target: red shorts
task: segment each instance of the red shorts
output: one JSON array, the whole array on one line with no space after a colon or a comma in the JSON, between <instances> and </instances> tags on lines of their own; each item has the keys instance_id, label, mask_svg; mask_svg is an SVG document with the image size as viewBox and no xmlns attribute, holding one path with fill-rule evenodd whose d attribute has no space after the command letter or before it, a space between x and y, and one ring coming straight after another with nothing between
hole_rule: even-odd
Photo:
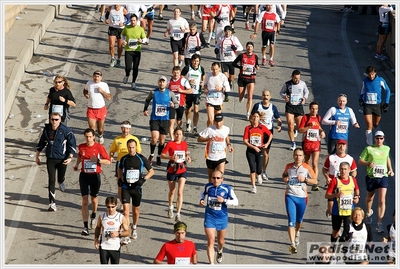
<instances>
[{"instance_id":1,"label":"red shorts","mask_svg":"<svg viewBox=\"0 0 400 269\"><path fill-rule=\"evenodd\" d=\"M210 21L214 19L211 15L207 14L203 14L202 16L202 20L206 20Z\"/></svg>"},{"instance_id":2,"label":"red shorts","mask_svg":"<svg viewBox=\"0 0 400 269\"><path fill-rule=\"evenodd\" d=\"M319 152L321 148L321 146L320 142L303 142L302 144L302 148L304 152L305 155L310 155L314 152Z\"/></svg>"},{"instance_id":3,"label":"red shorts","mask_svg":"<svg viewBox=\"0 0 400 269\"><path fill-rule=\"evenodd\" d=\"M101 120L105 120L105 119L107 115L107 110L105 105L104 107L100 108L92 108L88 107L87 110L87 118L94 119L97 121Z\"/></svg>"}]
</instances>

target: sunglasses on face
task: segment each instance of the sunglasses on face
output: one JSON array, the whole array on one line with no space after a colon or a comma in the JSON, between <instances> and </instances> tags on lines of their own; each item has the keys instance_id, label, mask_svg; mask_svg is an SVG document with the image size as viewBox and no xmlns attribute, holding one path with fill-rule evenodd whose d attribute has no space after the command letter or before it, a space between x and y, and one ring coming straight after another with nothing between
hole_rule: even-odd
<instances>
[{"instance_id":1,"label":"sunglasses on face","mask_svg":"<svg viewBox=\"0 0 400 269\"><path fill-rule=\"evenodd\" d=\"M223 177L211 177L214 179L221 179Z\"/></svg>"},{"instance_id":2,"label":"sunglasses on face","mask_svg":"<svg viewBox=\"0 0 400 269\"><path fill-rule=\"evenodd\" d=\"M51 121L59 121L61 119L58 119L52 118Z\"/></svg>"},{"instance_id":3,"label":"sunglasses on face","mask_svg":"<svg viewBox=\"0 0 400 269\"><path fill-rule=\"evenodd\" d=\"M106 206L108 209L117 207L115 206Z\"/></svg>"},{"instance_id":4,"label":"sunglasses on face","mask_svg":"<svg viewBox=\"0 0 400 269\"><path fill-rule=\"evenodd\" d=\"M375 139L382 140L385 138L383 137L375 137Z\"/></svg>"}]
</instances>

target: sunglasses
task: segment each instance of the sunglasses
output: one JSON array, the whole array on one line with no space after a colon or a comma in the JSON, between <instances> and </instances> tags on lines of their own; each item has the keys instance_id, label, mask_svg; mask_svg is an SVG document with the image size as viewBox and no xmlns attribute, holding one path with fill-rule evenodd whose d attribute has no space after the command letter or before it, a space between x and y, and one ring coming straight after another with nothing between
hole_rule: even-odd
<instances>
[{"instance_id":1,"label":"sunglasses","mask_svg":"<svg viewBox=\"0 0 400 269\"><path fill-rule=\"evenodd\" d=\"M64 81L55 81L56 84L60 84Z\"/></svg>"},{"instance_id":2,"label":"sunglasses","mask_svg":"<svg viewBox=\"0 0 400 269\"><path fill-rule=\"evenodd\" d=\"M214 179L221 179L223 177L211 177Z\"/></svg>"},{"instance_id":3,"label":"sunglasses","mask_svg":"<svg viewBox=\"0 0 400 269\"><path fill-rule=\"evenodd\" d=\"M342 94L339 95L339 97L343 97L347 98L347 95L342 93Z\"/></svg>"},{"instance_id":4,"label":"sunglasses","mask_svg":"<svg viewBox=\"0 0 400 269\"><path fill-rule=\"evenodd\" d=\"M375 139L382 140L385 138L383 137L375 137Z\"/></svg>"},{"instance_id":5,"label":"sunglasses","mask_svg":"<svg viewBox=\"0 0 400 269\"><path fill-rule=\"evenodd\" d=\"M110 209L111 208L115 208L117 206L105 206Z\"/></svg>"},{"instance_id":6,"label":"sunglasses","mask_svg":"<svg viewBox=\"0 0 400 269\"><path fill-rule=\"evenodd\" d=\"M61 119L58 119L52 118L51 121L59 121Z\"/></svg>"}]
</instances>

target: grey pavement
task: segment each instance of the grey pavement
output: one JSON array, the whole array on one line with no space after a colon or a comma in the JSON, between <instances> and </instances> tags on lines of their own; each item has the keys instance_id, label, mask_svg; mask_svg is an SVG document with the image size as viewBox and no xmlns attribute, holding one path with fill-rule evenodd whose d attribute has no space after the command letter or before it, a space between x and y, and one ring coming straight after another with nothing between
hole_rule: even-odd
<instances>
[{"instance_id":1,"label":"grey pavement","mask_svg":"<svg viewBox=\"0 0 400 269\"><path fill-rule=\"evenodd\" d=\"M125 70L118 68L109 68L107 26L98 21L99 13L94 12L94 5L74 5L73 8L63 8L36 40L40 41L32 53L20 44L15 46L6 39L6 70L13 70L11 56L20 59L14 65L24 65L24 71L19 71L12 82L15 96L9 95L5 102L13 116L5 121L5 264L15 265L42 264L99 264L99 258L93 244L93 234L89 237L80 236L82 225L80 209L81 202L77 172L68 166L66 180L67 192L56 191L58 212L47 212L47 175L45 166L37 166L32 157L47 115L43 105L54 74L63 74L70 80L77 107L71 109L72 118L68 125L74 130L78 143L83 143L83 130L87 128L86 101L82 95L82 89L96 68L103 71L103 80L109 84L113 99L106 103L109 113L106 123L104 146L108 149L112 141L120 132L119 123L127 119L132 122L132 133L140 138L149 137L148 119L142 115L144 99L155 86L159 75L171 75L172 59L168 40L162 36L168 19L172 17L171 4L169 10L164 10L164 21L156 20L150 45L144 47L137 84L139 90L133 91L122 82ZM268 171L269 181L260 186L256 195L250 194L249 168L245 159L245 147L242 143L243 130L247 123L245 119L245 102L238 103L236 85L228 103L224 103L225 124L231 128L231 137L235 152L229 155L225 181L233 186L239 200L239 206L229 208L230 223L227 231L223 265L240 265L305 264L307 242L329 241L331 229L330 221L325 218L326 201L324 197L323 178L320 173L321 191L309 193L309 201L304 220L298 254L291 255L288 250L287 220L284 202L284 185L280 177L286 163L293 161L289 148L283 101L278 94L284 82L290 79L291 71L299 69L311 92L308 102L316 99L320 104L320 114L324 114L328 108L336 104L337 95L343 91L349 96L349 105L355 110L361 129L350 129L349 152L356 160L365 146L365 125L362 114L358 113L358 93L366 66L373 64L394 92L395 84L391 62L375 60L373 56L377 37L375 33L377 18L370 15L346 14L338 13L341 6L289 5L286 24L276 41L275 67L262 67L258 73L253 103L260 100L262 89L269 89L284 122L283 131L275 134ZM145 184L138 230L139 238L121 249L121 264L150 264L164 241L172 239L172 221L167 218L167 188L165 166L155 166L155 176ZM197 142L193 135L186 136L194 162L190 163L181 218L189 225L188 238L196 242L200 264L207 264L206 243L203 226L204 209L197 206L200 189L207 182L204 155L204 144ZM386 134L386 142L392 149L392 160L395 164L395 94L391 100L389 112L383 115L380 127ZM102 183L99 199L99 212L104 211L104 198L117 192L113 173L114 165L103 166ZM35 13L30 5L28 13L10 29L9 39L27 27L24 23L42 24L48 13ZM387 207L384 224L391 223L395 197L395 179L391 177L387 197ZM241 7L239 6L235 26L236 34L244 45L252 32L244 29ZM361 207L365 208L365 168L359 167L358 181L361 191ZM213 47L202 51L202 65L208 71L214 59ZM206 113L202 106L198 130L205 129ZM189 6L181 6L183 17L190 19ZM324 142L320 158L320 168L327 155ZM255 40L255 51L260 58L261 39ZM143 152L146 157L149 153L149 141L143 143ZM381 237L372 225L375 239L379 242ZM6 79L11 80L12 72L6 71ZM22 63L22 57L30 57L29 61ZM295 139L300 146L300 136ZM373 208L377 213L376 200Z\"/></svg>"}]
</instances>

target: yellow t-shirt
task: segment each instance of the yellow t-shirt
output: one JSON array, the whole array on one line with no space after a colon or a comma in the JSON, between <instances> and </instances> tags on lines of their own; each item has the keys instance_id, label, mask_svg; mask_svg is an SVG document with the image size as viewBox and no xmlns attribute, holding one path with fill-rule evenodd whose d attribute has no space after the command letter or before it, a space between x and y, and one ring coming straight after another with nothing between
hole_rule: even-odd
<instances>
[{"instance_id":1,"label":"yellow t-shirt","mask_svg":"<svg viewBox=\"0 0 400 269\"><path fill-rule=\"evenodd\" d=\"M110 147L110 153L117 153L117 161L121 161L120 160L124 155L128 154L127 143L127 142L129 139L133 139L135 140L137 144L136 151L137 153L141 153L142 150L141 147L139 139L137 137L130 134L126 137L119 136L115 138L111 146Z\"/></svg>"}]
</instances>

